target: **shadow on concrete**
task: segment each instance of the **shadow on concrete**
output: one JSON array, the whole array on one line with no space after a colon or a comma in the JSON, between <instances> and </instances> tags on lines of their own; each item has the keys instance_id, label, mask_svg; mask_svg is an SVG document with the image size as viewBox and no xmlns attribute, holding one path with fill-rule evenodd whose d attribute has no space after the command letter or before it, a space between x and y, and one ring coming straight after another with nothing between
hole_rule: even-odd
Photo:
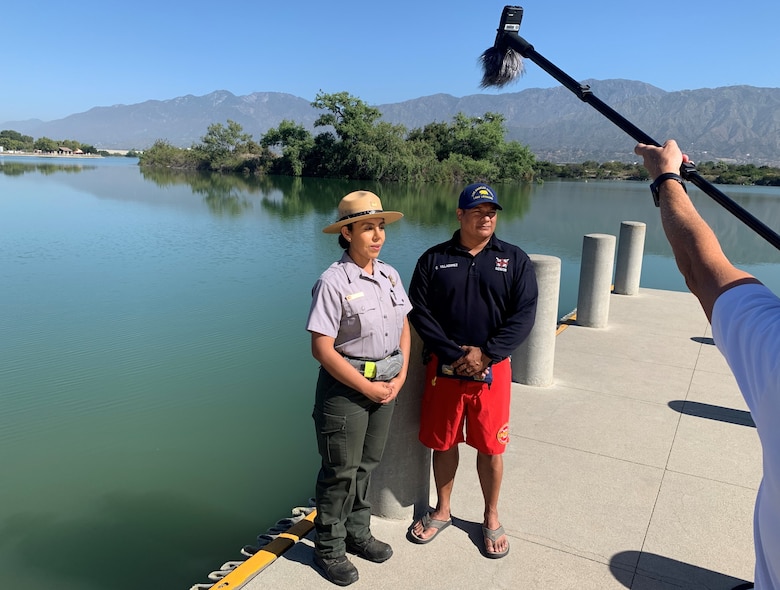
<instances>
[{"instance_id":1,"label":"shadow on concrete","mask_svg":"<svg viewBox=\"0 0 780 590\"><path fill-rule=\"evenodd\" d=\"M615 554L610 561L610 570L615 579L627 588L637 588L659 590L663 589L720 590L733 590L737 588L747 588L748 581L651 553L635 551L625 551ZM635 568L628 567L627 563L637 563Z\"/></svg>"},{"instance_id":2,"label":"shadow on concrete","mask_svg":"<svg viewBox=\"0 0 780 590\"><path fill-rule=\"evenodd\" d=\"M739 410L698 402L678 400L672 400L667 405L672 409L683 414L745 426L751 427L755 428L755 424L749 411Z\"/></svg>"},{"instance_id":3,"label":"shadow on concrete","mask_svg":"<svg viewBox=\"0 0 780 590\"><path fill-rule=\"evenodd\" d=\"M482 523L463 519L452 516L453 526L462 530L467 533L469 539L479 550L483 555L485 554L484 539L482 531Z\"/></svg>"},{"instance_id":4,"label":"shadow on concrete","mask_svg":"<svg viewBox=\"0 0 780 590\"><path fill-rule=\"evenodd\" d=\"M711 345L715 345L714 339L710 337L700 337L696 336L698 337L692 337L691 340L700 344Z\"/></svg>"}]
</instances>

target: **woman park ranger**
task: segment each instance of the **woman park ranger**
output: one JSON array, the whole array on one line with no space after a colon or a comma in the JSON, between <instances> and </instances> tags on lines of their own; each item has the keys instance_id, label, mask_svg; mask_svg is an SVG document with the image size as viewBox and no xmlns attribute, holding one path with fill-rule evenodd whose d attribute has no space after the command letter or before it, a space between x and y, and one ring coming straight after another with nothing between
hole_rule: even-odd
<instances>
[{"instance_id":1,"label":"woman park ranger","mask_svg":"<svg viewBox=\"0 0 780 590\"><path fill-rule=\"evenodd\" d=\"M307 329L311 334L312 355L320 364L313 414L321 463L316 485L315 563L331 582L344 587L358 580L358 571L344 553L349 552L379 564L392 556L391 546L374 538L370 529L371 507L367 497L370 474L380 461L385 445L396 398L406 379L410 346L410 330L407 317L411 307L397 270L378 259L385 240L385 226L403 217L401 212L384 211L379 197L370 191L357 191L344 196L338 207L338 220L323 229L323 233L338 234L338 241L344 252L340 259L323 272L314 285Z\"/></svg>"}]
</instances>

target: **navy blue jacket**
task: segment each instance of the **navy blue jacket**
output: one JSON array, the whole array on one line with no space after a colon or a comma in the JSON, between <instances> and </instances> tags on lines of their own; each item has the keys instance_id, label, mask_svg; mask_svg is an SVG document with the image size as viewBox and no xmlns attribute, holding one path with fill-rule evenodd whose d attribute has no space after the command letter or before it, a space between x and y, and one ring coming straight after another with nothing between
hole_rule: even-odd
<instances>
[{"instance_id":1,"label":"navy blue jacket","mask_svg":"<svg viewBox=\"0 0 780 590\"><path fill-rule=\"evenodd\" d=\"M430 248L419 258L411 280L409 292L412 308L409 318L428 351L433 352L445 363L451 363L464 355L461 345L479 346L495 363L505 359L526 339L534 324L538 292L536 278L532 263L526 253L518 247L492 236L482 251L473 257L460 243L459 229L450 240Z\"/></svg>"}]
</instances>

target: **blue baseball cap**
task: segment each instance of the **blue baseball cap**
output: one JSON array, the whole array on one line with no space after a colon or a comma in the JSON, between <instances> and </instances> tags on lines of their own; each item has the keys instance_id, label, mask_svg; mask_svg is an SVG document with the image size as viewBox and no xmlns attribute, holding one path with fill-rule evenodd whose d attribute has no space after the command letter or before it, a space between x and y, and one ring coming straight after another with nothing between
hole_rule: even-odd
<instances>
[{"instance_id":1,"label":"blue baseball cap","mask_svg":"<svg viewBox=\"0 0 780 590\"><path fill-rule=\"evenodd\" d=\"M491 187L483 183L474 183L465 187L460 194L459 199L458 208L466 210L473 208L481 204L486 203L495 205L498 210L502 210L502 206L499 203L495 192Z\"/></svg>"}]
</instances>

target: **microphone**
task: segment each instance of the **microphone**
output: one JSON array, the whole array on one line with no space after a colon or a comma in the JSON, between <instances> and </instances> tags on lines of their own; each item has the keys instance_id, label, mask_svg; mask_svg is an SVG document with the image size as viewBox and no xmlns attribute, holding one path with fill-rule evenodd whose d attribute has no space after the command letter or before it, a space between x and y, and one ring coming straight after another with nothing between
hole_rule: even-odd
<instances>
[{"instance_id":1,"label":"microphone","mask_svg":"<svg viewBox=\"0 0 780 590\"><path fill-rule=\"evenodd\" d=\"M523 16L523 9L519 6L504 6L494 45L483 52L479 59L483 69L483 75L480 87L484 88L493 87L501 88L517 80L525 72L521 54L507 44L506 34L517 36Z\"/></svg>"}]
</instances>

